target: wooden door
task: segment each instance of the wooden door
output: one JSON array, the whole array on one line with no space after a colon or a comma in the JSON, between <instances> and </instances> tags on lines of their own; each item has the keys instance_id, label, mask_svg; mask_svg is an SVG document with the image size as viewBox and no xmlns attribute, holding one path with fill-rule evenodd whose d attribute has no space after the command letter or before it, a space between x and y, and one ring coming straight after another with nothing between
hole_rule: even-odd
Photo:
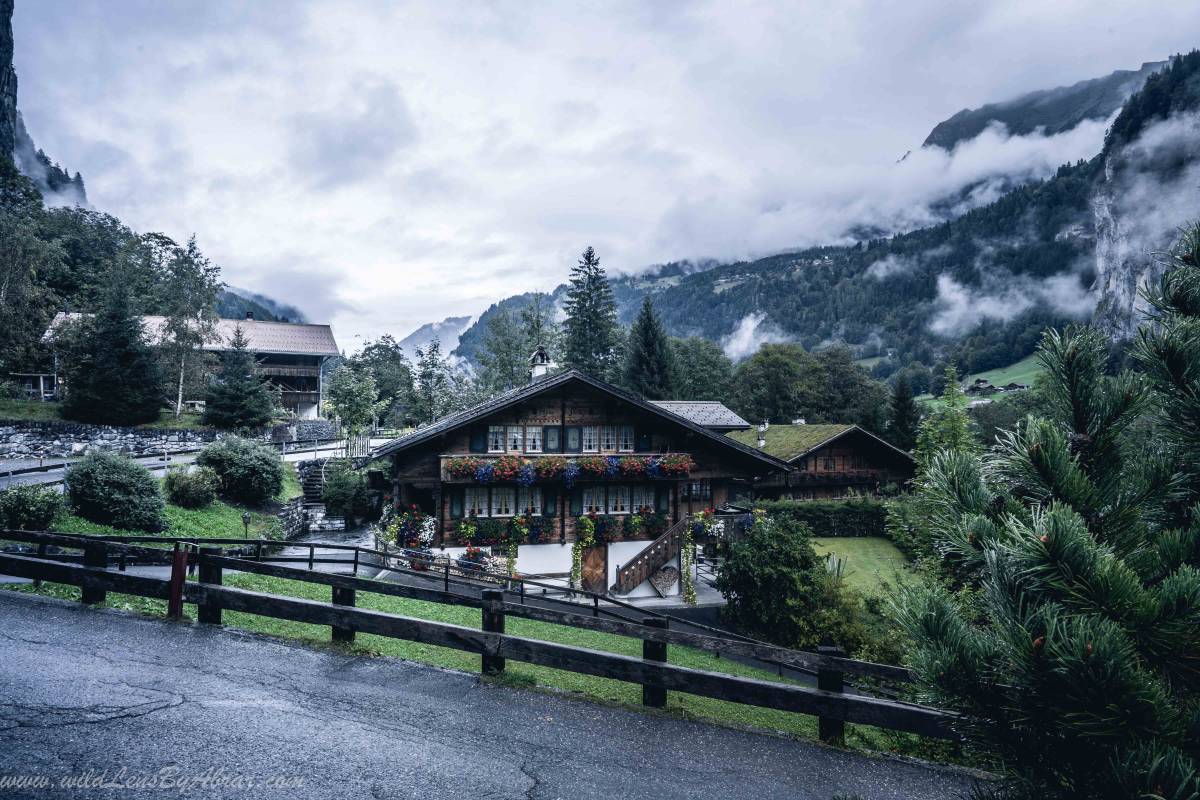
<instances>
[{"instance_id":1,"label":"wooden door","mask_svg":"<svg viewBox=\"0 0 1200 800\"><path fill-rule=\"evenodd\" d=\"M587 591L603 594L607 592L607 547L602 545L585 548L581 554L581 576L582 588Z\"/></svg>"}]
</instances>

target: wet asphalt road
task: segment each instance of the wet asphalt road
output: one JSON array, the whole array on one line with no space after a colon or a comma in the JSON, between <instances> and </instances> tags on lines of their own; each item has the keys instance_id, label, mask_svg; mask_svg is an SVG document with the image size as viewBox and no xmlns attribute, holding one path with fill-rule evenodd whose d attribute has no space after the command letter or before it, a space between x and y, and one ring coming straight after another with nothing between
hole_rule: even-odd
<instances>
[{"instance_id":1,"label":"wet asphalt road","mask_svg":"<svg viewBox=\"0 0 1200 800\"><path fill-rule=\"evenodd\" d=\"M358 657L300 646L233 631L152 619L0 591L0 797L182 797L375 798L709 798L830 798L836 794L857 794L868 800L960 797L969 782L961 773L891 760L869 758L810 743L736 731L484 683L474 676L389 659ZM123 785L151 779L175 784L166 790L62 789L54 784L71 775ZM51 786L25 789L2 785L14 775L49 779ZM190 792L177 789L181 778L193 781Z\"/></svg>"}]
</instances>

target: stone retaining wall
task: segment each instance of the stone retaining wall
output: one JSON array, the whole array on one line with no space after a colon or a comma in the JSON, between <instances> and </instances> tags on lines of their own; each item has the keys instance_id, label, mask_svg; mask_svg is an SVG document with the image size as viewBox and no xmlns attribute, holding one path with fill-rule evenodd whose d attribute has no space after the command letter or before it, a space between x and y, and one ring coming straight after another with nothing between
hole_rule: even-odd
<instances>
[{"instance_id":1,"label":"stone retaining wall","mask_svg":"<svg viewBox=\"0 0 1200 800\"><path fill-rule=\"evenodd\" d=\"M79 455L93 449L104 449L136 457L169 451L175 452L197 448L221 436L214 430L142 429L42 421L0 421L0 459L57 458Z\"/></svg>"}]
</instances>

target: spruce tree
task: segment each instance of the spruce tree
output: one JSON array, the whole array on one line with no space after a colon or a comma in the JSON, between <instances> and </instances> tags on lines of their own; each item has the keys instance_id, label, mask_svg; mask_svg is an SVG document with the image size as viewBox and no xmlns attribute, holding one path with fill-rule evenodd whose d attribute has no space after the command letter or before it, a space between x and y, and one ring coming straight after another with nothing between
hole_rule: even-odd
<instances>
[{"instance_id":1,"label":"spruce tree","mask_svg":"<svg viewBox=\"0 0 1200 800\"><path fill-rule=\"evenodd\" d=\"M270 389L256 372L254 356L248 349L248 342L239 324L235 330L229 349L220 354L221 367L219 377L210 384L207 395L204 419L205 423L220 428L231 430L253 429L265 425L274 417L275 399Z\"/></svg>"},{"instance_id":2,"label":"spruce tree","mask_svg":"<svg viewBox=\"0 0 1200 800\"><path fill-rule=\"evenodd\" d=\"M906 375L901 374L893 390L890 406L890 416L888 428L888 437L893 444L904 450L911 450L915 444L917 432L920 421L920 414L915 403L911 386Z\"/></svg>"},{"instance_id":3,"label":"spruce tree","mask_svg":"<svg viewBox=\"0 0 1200 800\"><path fill-rule=\"evenodd\" d=\"M1200 488L1194 474L1200 436L1200 236L1194 229L1174 252L1172 269L1148 298L1159 319L1140 331L1134 352L1146 375L1106 375L1109 342L1101 332L1085 328L1046 332L1038 356L1048 376L1049 412L1002 434L989 457L952 449L934 452L919 481L946 580L940 588L909 587L899 600L900 620L915 644L910 660L929 700L963 712L962 730L981 755L1009 774L1009 782L982 793L1007 798L1190 798L1199 795L1200 709ZM974 591L952 593L960 585Z\"/></svg>"},{"instance_id":4,"label":"spruce tree","mask_svg":"<svg viewBox=\"0 0 1200 800\"><path fill-rule=\"evenodd\" d=\"M66 381L66 394L60 412L66 418L85 422L114 425L133 425L157 420L163 404L163 376L156 356L146 339L141 318L132 313L126 283L120 275L114 274L111 284L107 287L101 307L93 317L83 319L68 332L60 344Z\"/></svg>"},{"instance_id":5,"label":"spruce tree","mask_svg":"<svg viewBox=\"0 0 1200 800\"><path fill-rule=\"evenodd\" d=\"M605 273L593 248L589 246L583 253L578 264L572 270L564 308L566 313L565 330L565 359L570 366L599 378L611 378L617 341L617 320L615 300Z\"/></svg>"},{"instance_id":6,"label":"spruce tree","mask_svg":"<svg viewBox=\"0 0 1200 800\"><path fill-rule=\"evenodd\" d=\"M644 299L639 315L631 329L624 361L624 386L645 399L660 400L674 398L676 366L670 342L662 325L654 310L651 299L648 295Z\"/></svg>"}]
</instances>

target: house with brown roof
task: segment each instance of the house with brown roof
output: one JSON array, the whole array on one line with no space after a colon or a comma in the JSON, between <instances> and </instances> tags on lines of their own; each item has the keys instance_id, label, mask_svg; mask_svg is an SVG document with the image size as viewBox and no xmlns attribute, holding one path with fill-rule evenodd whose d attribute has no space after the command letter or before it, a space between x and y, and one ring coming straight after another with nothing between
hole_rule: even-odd
<instances>
[{"instance_id":1,"label":"house with brown roof","mask_svg":"<svg viewBox=\"0 0 1200 800\"><path fill-rule=\"evenodd\" d=\"M826 499L842 497L852 493L871 494L890 484L902 485L911 480L915 472L915 462L911 455L857 425L843 424L797 424L786 425L762 425L758 429L732 432L729 436L742 444L752 446L789 464L791 471L766 477L755 484L755 497L767 499Z\"/></svg>"},{"instance_id":2,"label":"house with brown roof","mask_svg":"<svg viewBox=\"0 0 1200 800\"><path fill-rule=\"evenodd\" d=\"M572 546L586 517L594 529L594 543L582 551L582 588L634 597L679 593L679 557L684 527L692 514L751 494L755 483L790 467L774 455L724 435L736 416L719 404L679 405L650 402L574 369L550 375L543 364L536 364L530 383L384 444L370 455L392 460L394 504L403 513L415 508L436 520L433 546L458 558L470 547L495 548L520 526L516 571L526 575L560 576L572 570Z\"/></svg>"},{"instance_id":3,"label":"house with brown roof","mask_svg":"<svg viewBox=\"0 0 1200 800\"><path fill-rule=\"evenodd\" d=\"M272 322L256 320L248 313L246 319L220 319L216 323L212 334L201 347L207 352L218 353L228 349L236 330L240 328L255 359L258 373L278 392L282 407L299 418L317 418L322 410L324 385L323 368L328 360L340 354L330 325L324 324ZM163 316L145 315L142 319L143 330L151 343L159 341L166 320ZM55 316L43 337L43 341L52 342L56 331L70 320L80 318L81 314L60 312ZM61 386L55 374L54 386Z\"/></svg>"}]
</instances>

